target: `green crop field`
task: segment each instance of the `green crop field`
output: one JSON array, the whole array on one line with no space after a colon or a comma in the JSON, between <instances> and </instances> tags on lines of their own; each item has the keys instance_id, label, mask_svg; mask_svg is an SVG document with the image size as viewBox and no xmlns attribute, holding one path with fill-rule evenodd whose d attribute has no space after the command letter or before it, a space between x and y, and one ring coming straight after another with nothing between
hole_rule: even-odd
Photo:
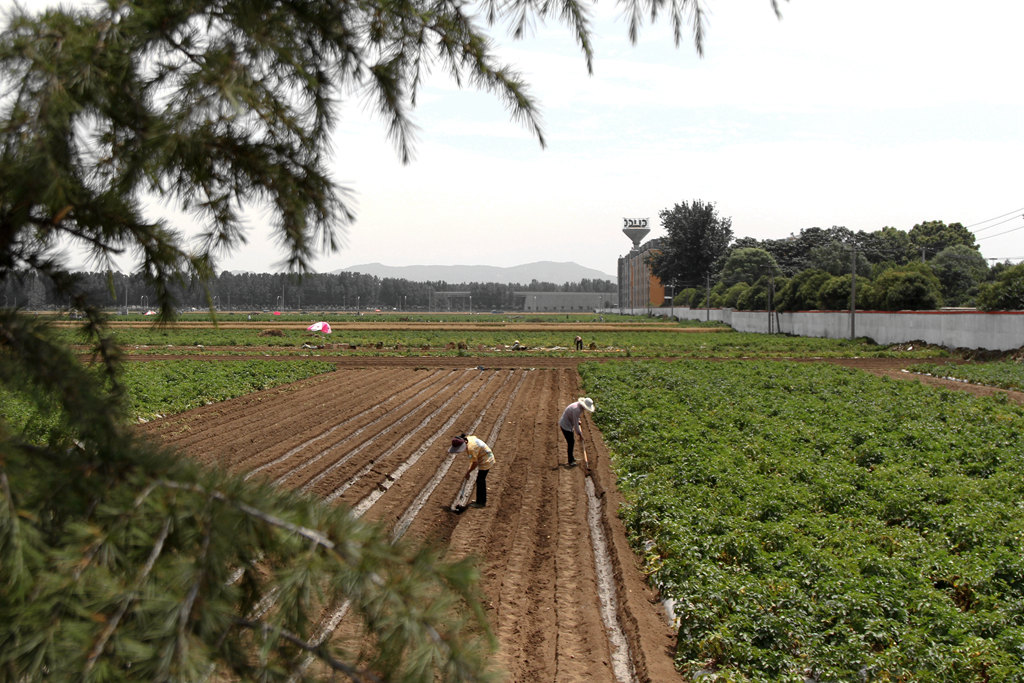
<instances>
[{"instance_id":1,"label":"green crop field","mask_svg":"<svg viewBox=\"0 0 1024 683\"><path fill-rule=\"evenodd\" d=\"M285 361L240 361L228 363L188 360L125 363L122 380L126 389L128 418L134 421L146 420L163 415L175 413L295 381L335 369L332 364L307 360ZM0 388L0 408L13 428L26 430L27 435L38 434L54 426L52 419L24 395L15 395Z\"/></svg>"},{"instance_id":2,"label":"green crop field","mask_svg":"<svg viewBox=\"0 0 1024 683\"><path fill-rule=\"evenodd\" d=\"M1024 364L1017 361L1008 360L995 362L958 364L944 363L918 363L908 366L907 371L953 379L961 381L1019 391L1024 391Z\"/></svg>"},{"instance_id":3,"label":"green crop field","mask_svg":"<svg viewBox=\"0 0 1024 683\"><path fill-rule=\"evenodd\" d=\"M628 505L621 512L653 582L672 600L679 625L677 663L690 675L710 668L726 680L1016 681L1024 670L1024 410L1001 401L885 379L822 364L746 362L651 362L582 365L586 389L600 406L594 417L610 449Z\"/></svg>"},{"instance_id":4,"label":"green crop field","mask_svg":"<svg viewBox=\"0 0 1024 683\"><path fill-rule=\"evenodd\" d=\"M1018 681L1024 663L1024 411L1003 398L984 398L885 379L823 363L787 362L786 358L902 358L910 370L1018 389L1024 385L1019 363L946 364L947 351L917 345L912 352L859 340L833 340L739 333L719 328L697 331L655 320L558 319L509 323L500 317L466 328L467 316L435 321L423 330L408 325L430 320L383 316L372 329L336 320L333 335L313 335L298 318L292 327L259 320L248 326L115 326L116 337L128 356L207 356L205 360L126 362L125 377L132 420L149 419L329 371L336 356L500 356L516 340L531 354L602 360L579 365L584 387L600 406L595 415L627 503L620 512L647 574L671 605L678 623L677 665L688 675L707 674L727 681ZM50 427L22 397L0 396L0 406L13 425L37 432ZM305 360L212 362L209 356L258 355L309 358ZM595 348L575 353L570 343L577 332ZM72 344L78 332L69 327L60 332Z\"/></svg>"},{"instance_id":5,"label":"green crop field","mask_svg":"<svg viewBox=\"0 0 1024 683\"><path fill-rule=\"evenodd\" d=\"M388 322L337 321L330 335L307 331L302 323L248 323L243 326L220 325L114 326L111 333L128 355L293 355L297 353L311 357L343 355L399 356L496 356L507 354L517 341L525 354L561 357L580 357L573 347L573 337L578 334L584 338L584 355L606 358L625 357L706 357L729 358L764 357L896 357L916 359L931 359L949 356L945 350L920 346L911 351L878 345L864 339L826 339L736 332L718 325L696 329L688 323L669 324L662 320L640 319L627 323L584 321L574 324L555 317L543 322L488 323L473 315L442 322L392 317ZM71 326L59 330L62 340L70 344L82 343L80 332Z\"/></svg>"}]
</instances>

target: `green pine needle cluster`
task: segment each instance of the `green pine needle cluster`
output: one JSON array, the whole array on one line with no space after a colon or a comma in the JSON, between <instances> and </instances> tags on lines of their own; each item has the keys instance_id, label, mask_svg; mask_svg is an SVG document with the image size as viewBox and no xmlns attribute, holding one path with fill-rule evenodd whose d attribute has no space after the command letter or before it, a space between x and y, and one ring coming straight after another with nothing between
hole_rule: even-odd
<instances>
[{"instance_id":1,"label":"green pine needle cluster","mask_svg":"<svg viewBox=\"0 0 1024 683\"><path fill-rule=\"evenodd\" d=\"M477 574L471 562L446 562L433 550L390 543L384 531L315 500L202 469L176 455L125 436L100 451L75 442L30 445L4 433L0 466L0 581L5 597L0 603L0 678L11 680L204 680L225 675L233 679L287 680L332 671L355 680L486 680L488 655L493 644L475 589ZM321 622L338 609L359 627L346 630L353 638L320 641Z\"/></svg>"}]
</instances>

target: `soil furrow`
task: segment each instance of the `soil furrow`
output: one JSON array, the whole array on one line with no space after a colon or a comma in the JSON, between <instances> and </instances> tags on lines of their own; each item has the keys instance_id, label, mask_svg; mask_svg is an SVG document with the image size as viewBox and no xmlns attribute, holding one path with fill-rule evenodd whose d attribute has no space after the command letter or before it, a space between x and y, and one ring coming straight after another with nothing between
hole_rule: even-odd
<instances>
[{"instance_id":1,"label":"soil furrow","mask_svg":"<svg viewBox=\"0 0 1024 683\"><path fill-rule=\"evenodd\" d=\"M318 468L306 474L301 490L326 498L340 486L354 477L356 472L377 461L381 452L387 450L404 433L401 426L412 421L426 413L434 402L445 400L465 386L464 381L472 373L468 370L449 374L439 385L432 385L414 399L406 401L396 408L388 410L375 419L366 429L367 437L363 438L360 432L359 444L342 452L340 448L332 450L330 458L325 458ZM369 461L362 455L365 450Z\"/></svg>"},{"instance_id":2,"label":"soil furrow","mask_svg":"<svg viewBox=\"0 0 1024 683\"><path fill-rule=\"evenodd\" d=\"M337 417L332 418L335 422L325 435L334 437L315 451L303 448L295 448L287 452L288 458L281 456L275 458L276 465L268 469L268 476L274 485L306 489L311 486L323 476L323 467L338 466L370 445L368 440L356 441L365 431L372 436L377 434L381 425L387 422L395 412L402 412L421 403L433 391L443 390L450 380L452 372L429 376L420 382L398 388L391 388L387 397L353 416L337 422ZM313 467L321 462L320 469ZM320 440L313 438L310 443Z\"/></svg>"},{"instance_id":3,"label":"soil furrow","mask_svg":"<svg viewBox=\"0 0 1024 683\"><path fill-rule=\"evenodd\" d=\"M418 422L414 419L408 423L413 427L407 431L402 430L402 435L384 451L375 451L376 455L354 475L322 497L329 504L340 499L351 490L346 499L352 504L368 493L368 488L376 487L389 470L390 461L399 458L403 446L422 432L429 432L432 421L444 414L445 425L453 414L458 416L465 407L463 402L471 401L486 385L486 380L483 386L473 386L476 382L464 384L458 387L435 408L425 415L420 412L408 416L419 418ZM362 483L363 478L375 469L377 476ZM431 408L435 405L433 401L422 408ZM397 427L403 417L393 425Z\"/></svg>"},{"instance_id":4,"label":"soil furrow","mask_svg":"<svg viewBox=\"0 0 1024 683\"><path fill-rule=\"evenodd\" d=\"M356 393L361 385L374 382L389 382L389 378L393 373L384 368L370 374L338 370L204 407L181 415L188 418L189 430L177 432L173 437L164 438L167 442L186 449L193 443L208 440L212 436L234 438L236 432L267 432L267 426L280 420L282 402L306 406L307 413L323 414L332 409L338 409L344 396ZM175 418L167 418L160 426L164 428L174 422ZM321 396L320 403L310 400L310 393ZM244 414L238 414L239 403L245 406Z\"/></svg>"},{"instance_id":5,"label":"soil furrow","mask_svg":"<svg viewBox=\"0 0 1024 683\"><path fill-rule=\"evenodd\" d=\"M357 516L361 516L385 494L408 471L412 468L435 442L447 433L451 432L454 423L471 404L487 389L491 386L495 378L493 374L485 379L485 383L481 386L464 402L458 408L441 426L437 428L413 451L411 455L394 468L387 472L382 479L378 480L373 490L357 502L353 507L353 511ZM404 442L400 440L395 447L396 451ZM424 425L430 419L437 413L431 415L424 421ZM407 436L415 437L415 431Z\"/></svg>"}]
</instances>

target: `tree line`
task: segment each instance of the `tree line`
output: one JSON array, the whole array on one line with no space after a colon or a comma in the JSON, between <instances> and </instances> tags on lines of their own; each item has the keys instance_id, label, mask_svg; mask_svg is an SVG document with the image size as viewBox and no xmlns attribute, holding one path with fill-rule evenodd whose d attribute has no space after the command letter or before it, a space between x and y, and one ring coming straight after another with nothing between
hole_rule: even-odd
<instances>
[{"instance_id":1,"label":"tree line","mask_svg":"<svg viewBox=\"0 0 1024 683\"><path fill-rule=\"evenodd\" d=\"M875 231L854 231L842 226L808 228L782 239L733 238L731 218L719 216L715 204L696 200L661 211L659 215L667 233L648 259L654 274L672 288L674 305L692 307L726 307L741 310L843 310L853 308L877 310L932 310L942 307L967 307L985 310L1024 310L1024 265L1001 262L992 264L979 252L974 234L959 222L925 221L906 231L887 226Z\"/></svg>"},{"instance_id":2,"label":"tree line","mask_svg":"<svg viewBox=\"0 0 1024 683\"><path fill-rule=\"evenodd\" d=\"M474 310L511 309L517 307L515 292L616 292L616 284L608 280L585 279L575 282L558 284L536 280L523 284L490 283L486 282L450 283L443 281L419 282L352 272L330 273L307 273L301 276L284 273L235 273L225 271L203 284L170 284L169 294L178 310L213 308L217 310L242 311L322 309L333 310L386 309L409 310L436 310L437 305L466 307L461 299L439 301L434 297L437 292L458 291L467 292L472 299ZM142 273L128 274L117 272L79 272L73 274L78 283L78 289L90 305L116 311L147 310L157 305L157 290ZM62 291L53 279L37 272L24 271L3 280L3 307L22 308L33 310L75 308L74 304Z\"/></svg>"}]
</instances>

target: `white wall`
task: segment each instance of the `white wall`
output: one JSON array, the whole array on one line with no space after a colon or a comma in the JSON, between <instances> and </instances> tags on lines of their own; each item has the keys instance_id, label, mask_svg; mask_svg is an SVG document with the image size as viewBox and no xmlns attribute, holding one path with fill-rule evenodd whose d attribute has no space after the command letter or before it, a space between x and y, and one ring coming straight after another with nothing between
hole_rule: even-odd
<instances>
[{"instance_id":1,"label":"white wall","mask_svg":"<svg viewBox=\"0 0 1024 683\"><path fill-rule=\"evenodd\" d=\"M919 341L944 347L1006 351L1024 347L1024 312L927 311L903 312L857 311L852 320L853 336L868 338L879 344L893 344ZM620 309L608 312L641 315L670 316L683 320L709 320L722 322L741 332L780 333L811 337L851 338L851 314L847 311L804 311L773 314L770 331L768 311L736 311L732 309L693 309L676 307L657 308Z\"/></svg>"}]
</instances>

